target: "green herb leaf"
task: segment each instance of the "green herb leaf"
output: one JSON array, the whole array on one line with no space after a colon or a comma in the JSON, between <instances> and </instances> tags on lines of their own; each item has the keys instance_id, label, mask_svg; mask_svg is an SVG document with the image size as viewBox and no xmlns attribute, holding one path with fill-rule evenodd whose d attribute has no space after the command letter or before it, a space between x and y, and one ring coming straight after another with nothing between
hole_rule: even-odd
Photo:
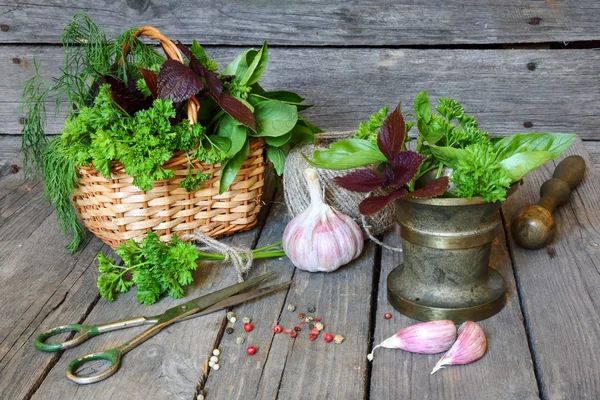
<instances>
[{"instance_id":1,"label":"green herb leaf","mask_svg":"<svg viewBox=\"0 0 600 400\"><path fill-rule=\"evenodd\" d=\"M527 152L517 153L501 161L500 164L509 174L513 182L517 182L530 172L554 158L553 154L548 151L529 151Z\"/></svg>"},{"instance_id":2,"label":"green herb leaf","mask_svg":"<svg viewBox=\"0 0 600 400\"><path fill-rule=\"evenodd\" d=\"M236 75L235 82L239 84L241 80L245 75L247 70L254 59L258 51L254 49L250 49L238 55L222 72L221 75Z\"/></svg>"},{"instance_id":3,"label":"green herb leaf","mask_svg":"<svg viewBox=\"0 0 600 400\"><path fill-rule=\"evenodd\" d=\"M210 59L205 51L201 45L195 40L193 40L190 50L196 59L209 70L213 72L217 72L218 66L214 61Z\"/></svg>"},{"instance_id":4,"label":"green herb leaf","mask_svg":"<svg viewBox=\"0 0 600 400\"><path fill-rule=\"evenodd\" d=\"M239 82L240 84L249 86L257 82L262 75L266 68L268 60L268 48L266 40L262 47L254 56L251 63L246 71L244 75Z\"/></svg>"},{"instance_id":5,"label":"green herb leaf","mask_svg":"<svg viewBox=\"0 0 600 400\"><path fill-rule=\"evenodd\" d=\"M246 140L247 135L246 132L246 127L228 115L222 117L220 122L218 131L218 135L222 137L227 138L231 141L231 145L229 149L229 154L232 155L237 154L242 148Z\"/></svg>"},{"instance_id":6,"label":"green herb leaf","mask_svg":"<svg viewBox=\"0 0 600 400\"><path fill-rule=\"evenodd\" d=\"M421 119L426 124L430 123L431 117L431 108L430 103L428 99L426 91L421 91L416 97L414 101L414 109L417 116L417 119Z\"/></svg>"},{"instance_id":7,"label":"green herb leaf","mask_svg":"<svg viewBox=\"0 0 600 400\"><path fill-rule=\"evenodd\" d=\"M547 151L551 153L552 159L560 155L570 147L577 135L571 134L545 133L531 133L527 134L517 134L503 138L493 139L492 142L495 148L499 151L498 158L501 161L506 159L518 153L537 151Z\"/></svg>"},{"instance_id":8,"label":"green herb leaf","mask_svg":"<svg viewBox=\"0 0 600 400\"><path fill-rule=\"evenodd\" d=\"M229 187L234 180L242 165L246 159L249 153L249 139L246 139L242 149L223 165L221 171L219 194L224 193Z\"/></svg>"},{"instance_id":9,"label":"green herb leaf","mask_svg":"<svg viewBox=\"0 0 600 400\"><path fill-rule=\"evenodd\" d=\"M453 169L457 167L459 161L468 157L468 155L465 150L451 147L441 147L430 145L429 148L432 155L446 166Z\"/></svg>"},{"instance_id":10,"label":"green herb leaf","mask_svg":"<svg viewBox=\"0 0 600 400\"><path fill-rule=\"evenodd\" d=\"M313 152L313 160L306 159L308 163L318 168L337 170L344 170L368 165L381 162L387 162L387 157L378 149L377 145L365 140L357 139L345 139L333 143L328 150Z\"/></svg>"},{"instance_id":11,"label":"green herb leaf","mask_svg":"<svg viewBox=\"0 0 600 400\"><path fill-rule=\"evenodd\" d=\"M265 136L273 136L271 137L281 136L289 132L295 125L298 119L296 107L276 100L268 100L260 103L256 105L254 112L256 123L256 136L262 137Z\"/></svg>"},{"instance_id":12,"label":"green herb leaf","mask_svg":"<svg viewBox=\"0 0 600 400\"><path fill-rule=\"evenodd\" d=\"M268 159L272 162L275 169L277 175L281 176L283 173L285 162L286 155L281 148L273 146L267 144L266 148L266 152Z\"/></svg>"}]
</instances>

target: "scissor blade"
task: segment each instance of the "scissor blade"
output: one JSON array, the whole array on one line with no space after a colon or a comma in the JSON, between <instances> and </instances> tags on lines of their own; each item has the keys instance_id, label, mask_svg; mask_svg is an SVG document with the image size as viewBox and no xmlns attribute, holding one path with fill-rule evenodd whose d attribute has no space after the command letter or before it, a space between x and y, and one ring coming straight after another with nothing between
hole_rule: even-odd
<instances>
[{"instance_id":1,"label":"scissor blade","mask_svg":"<svg viewBox=\"0 0 600 400\"><path fill-rule=\"evenodd\" d=\"M189 301L195 304L201 311L219 302L247 289L257 285L260 282L272 276L276 271L272 271L241 283L236 284L197 298Z\"/></svg>"},{"instance_id":2,"label":"scissor blade","mask_svg":"<svg viewBox=\"0 0 600 400\"><path fill-rule=\"evenodd\" d=\"M232 296L217 303L205 309L194 316L200 316L204 315L221 310L237 305L264 295L272 293L287 287L292 283L292 281L288 281L283 283L263 288L258 289L248 292L246 292Z\"/></svg>"},{"instance_id":3,"label":"scissor blade","mask_svg":"<svg viewBox=\"0 0 600 400\"><path fill-rule=\"evenodd\" d=\"M185 314L189 314L191 309L196 309L196 312L200 312L208 307L249 288L270 277L276 272L272 271L244 282L229 286L219 290L186 302L177 306L171 308L165 311L157 320L157 324L164 324L170 321L172 322L186 318Z\"/></svg>"}]
</instances>

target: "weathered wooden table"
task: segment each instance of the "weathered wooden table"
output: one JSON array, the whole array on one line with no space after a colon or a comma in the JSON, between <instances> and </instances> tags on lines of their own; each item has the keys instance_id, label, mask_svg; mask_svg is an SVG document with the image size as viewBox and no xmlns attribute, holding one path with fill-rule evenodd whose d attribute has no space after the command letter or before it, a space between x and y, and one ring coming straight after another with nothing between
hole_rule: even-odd
<instances>
[{"instance_id":1,"label":"weathered wooden table","mask_svg":"<svg viewBox=\"0 0 600 400\"><path fill-rule=\"evenodd\" d=\"M600 11L595 0L573 3L562 0L465 3L461 1L284 2L152 2L144 0L79 2L51 0L39 5L10 0L0 5L0 72L0 343L0 399L193 399L203 364L215 346L222 350L221 370L210 372L205 386L209 399L357 399L600 399L600 354L596 349L600 334L600 180L592 160L598 160L600 132L600 54L598 50ZM383 105L405 101L407 110L415 93L426 88L433 99L443 95L459 99L494 136L533 131L575 132L582 138L567 153L584 155L590 169L568 204L557 211L558 238L544 250L526 251L515 245L509 234L510 215L518 206L539 200L537 190L560 159L527 176L525 185L503 206L504 233L494 241L492 264L509 282L508 304L501 313L480 323L489 338L487 356L473 365L449 368L429 375L438 358L383 349L370 364L365 357L372 345L414 322L394 311L386 300L386 276L401 260L401 256L368 243L361 258L332 274L310 274L294 269L286 259L257 261L251 275L274 269L295 282L289 290L233 309L240 316L250 316L257 328L245 337L260 350L250 358L236 341L243 328L238 321L233 335L225 334L225 311L174 325L125 356L121 371L104 382L82 387L65 380L66 363L78 355L114 346L143 328L106 334L74 349L57 354L42 353L33 348L33 339L41 330L71 322L100 323L143 314L155 314L181 301L165 299L150 308L137 304L134 292L119 296L112 304L98 298L96 252L109 250L98 239L91 239L76 255L69 256L51 208L41 198L44 187L11 166L21 166L18 101L24 80L33 74L33 57L42 62L42 75L55 76L64 56L58 44L61 29L81 6L113 36L128 26L155 25L172 38L190 42L194 38L209 45L208 50L222 66L244 47L270 41L270 59L263 86L297 91L317 106L305 114L324 129L349 130ZM281 195L269 190L258 228L225 240L236 245L259 246L279 240L288 219ZM294 341L285 335L274 335L270 327L278 321L290 325L312 306L329 331L346 336L344 344L309 341L305 332ZM195 286L186 292L189 299L236 282L232 267L206 264L197 270ZM47 132L57 134L62 126L61 117L51 118ZM397 234L389 231L383 240L397 245ZM287 311L286 304L295 304L297 313ZM385 312L394 314L391 320L382 319Z\"/></svg>"}]
</instances>

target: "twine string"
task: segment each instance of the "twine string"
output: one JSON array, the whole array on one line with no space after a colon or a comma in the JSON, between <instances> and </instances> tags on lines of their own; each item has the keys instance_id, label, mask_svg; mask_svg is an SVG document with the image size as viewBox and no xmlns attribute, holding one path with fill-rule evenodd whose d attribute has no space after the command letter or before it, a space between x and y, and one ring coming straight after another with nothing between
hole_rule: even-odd
<instances>
[{"instance_id":1,"label":"twine string","mask_svg":"<svg viewBox=\"0 0 600 400\"><path fill-rule=\"evenodd\" d=\"M243 282L246 275L250 269L253 263L253 254L251 249L232 246L227 245L215 239L208 236L197 229L196 228L192 234L183 235L182 240L187 241L191 241L192 240L198 243L197 249L204 252L211 251L224 255L224 262L231 262L238 273L238 282Z\"/></svg>"}]
</instances>

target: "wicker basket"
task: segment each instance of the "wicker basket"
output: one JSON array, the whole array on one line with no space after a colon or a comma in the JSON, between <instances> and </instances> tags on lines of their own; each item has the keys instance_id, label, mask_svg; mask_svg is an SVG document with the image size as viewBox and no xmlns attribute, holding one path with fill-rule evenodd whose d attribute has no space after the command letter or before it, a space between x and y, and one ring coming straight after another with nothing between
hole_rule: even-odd
<instances>
[{"instance_id":1,"label":"wicker basket","mask_svg":"<svg viewBox=\"0 0 600 400\"><path fill-rule=\"evenodd\" d=\"M172 158L164 164L164 168L174 170L174 178L155 182L150 191L143 191L133 185L133 178L126 173L121 163L113 162L111 166L111 180L107 180L91 166L78 168L79 180L73 195L73 202L84 225L98 238L113 248L128 239L143 238L150 229L158 234L162 241L169 241L173 233L180 237L197 229L212 237L223 236L250 229L256 224L257 215L261 207L264 165L263 152L265 142L261 139L251 140L249 155L227 191L219 195L220 164L211 165L192 160L198 171L210 175L199 190L189 193L178 184L187 176L187 155L183 152L174 153ZM171 58L184 62L176 46L156 29L151 27L142 27L135 33L159 40L166 54ZM188 117L191 123L196 123L199 103L193 96L188 102Z\"/></svg>"}]
</instances>

